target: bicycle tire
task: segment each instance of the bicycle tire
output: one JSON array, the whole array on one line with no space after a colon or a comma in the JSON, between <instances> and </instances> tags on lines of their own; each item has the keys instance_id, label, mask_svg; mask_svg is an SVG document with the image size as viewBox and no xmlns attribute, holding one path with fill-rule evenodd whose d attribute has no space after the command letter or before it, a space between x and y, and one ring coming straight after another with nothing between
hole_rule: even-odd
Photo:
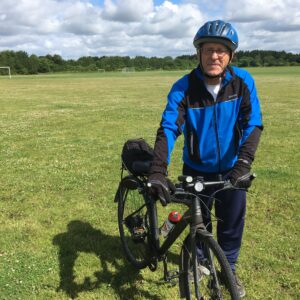
<instances>
[{"instance_id":1,"label":"bicycle tire","mask_svg":"<svg viewBox=\"0 0 300 300\"><path fill-rule=\"evenodd\" d=\"M198 251L198 255L196 256L197 264L197 271L199 299L203 300L210 299L220 299L224 300L231 299L235 300L240 299L235 280L229 264L222 250L216 241L210 236L205 236L198 234L196 236L196 242L201 244L202 254L199 259L199 250L195 249L193 251ZM192 258L192 252L190 240L190 235L185 241L182 248L183 254L183 259L182 274L185 299L197 299L195 289L194 278L196 278L194 272Z\"/></svg>"},{"instance_id":2,"label":"bicycle tire","mask_svg":"<svg viewBox=\"0 0 300 300\"><path fill-rule=\"evenodd\" d=\"M124 187L119 190L118 211L118 223L121 242L127 260L137 269L143 269L150 265L151 260L150 255L151 252L149 242L149 218L148 209L145 203L144 197L137 188L131 189L133 188ZM138 237L135 231L137 228L140 232L137 231Z\"/></svg>"}]
</instances>

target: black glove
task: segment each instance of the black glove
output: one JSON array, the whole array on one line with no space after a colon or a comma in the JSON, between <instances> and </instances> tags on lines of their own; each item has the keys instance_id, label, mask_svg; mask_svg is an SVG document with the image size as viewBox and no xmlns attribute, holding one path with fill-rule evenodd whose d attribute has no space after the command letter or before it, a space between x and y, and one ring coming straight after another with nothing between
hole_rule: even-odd
<instances>
[{"instance_id":1,"label":"black glove","mask_svg":"<svg viewBox=\"0 0 300 300\"><path fill-rule=\"evenodd\" d=\"M152 184L151 185L150 190L150 194L156 198L159 198L160 201L163 206L166 206L169 202L170 204L170 191L171 193L175 191L175 187L171 181L162 174L160 173L154 173L148 176L148 183Z\"/></svg>"},{"instance_id":2,"label":"black glove","mask_svg":"<svg viewBox=\"0 0 300 300\"><path fill-rule=\"evenodd\" d=\"M232 170L229 175L229 178L232 185L237 188L241 188L248 189L251 185L252 182L250 173L251 167L250 163L246 160L242 159L239 159L234 166Z\"/></svg>"}]
</instances>

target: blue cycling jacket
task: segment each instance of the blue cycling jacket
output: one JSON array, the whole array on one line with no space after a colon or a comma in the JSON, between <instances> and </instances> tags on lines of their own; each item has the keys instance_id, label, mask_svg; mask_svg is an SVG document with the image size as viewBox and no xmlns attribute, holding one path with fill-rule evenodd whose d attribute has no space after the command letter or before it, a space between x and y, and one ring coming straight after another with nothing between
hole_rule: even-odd
<instances>
[{"instance_id":1,"label":"blue cycling jacket","mask_svg":"<svg viewBox=\"0 0 300 300\"><path fill-rule=\"evenodd\" d=\"M245 159L251 163L254 157L262 127L262 122L260 106L256 91L254 80L247 71L234 67L228 67L223 77L216 101L206 88L203 75L199 66L189 74L185 75L174 84L168 96L168 103L163 113L160 126L158 130L154 150L155 155L152 167L152 172L166 173L175 141L180 134L184 134L183 162L190 167L200 172L209 173L222 173L232 168L238 158Z\"/></svg>"}]
</instances>

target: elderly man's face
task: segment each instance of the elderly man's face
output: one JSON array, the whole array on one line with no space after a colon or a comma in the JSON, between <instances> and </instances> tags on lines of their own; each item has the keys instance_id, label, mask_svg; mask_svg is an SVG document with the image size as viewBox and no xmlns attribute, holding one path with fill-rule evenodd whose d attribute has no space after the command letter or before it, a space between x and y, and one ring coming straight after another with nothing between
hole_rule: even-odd
<instances>
[{"instance_id":1,"label":"elderly man's face","mask_svg":"<svg viewBox=\"0 0 300 300\"><path fill-rule=\"evenodd\" d=\"M198 51L198 56L199 62L201 58L201 63L205 73L211 76L217 76L223 73L223 72L229 63L231 58L229 49L223 45L218 43L204 43Z\"/></svg>"}]
</instances>

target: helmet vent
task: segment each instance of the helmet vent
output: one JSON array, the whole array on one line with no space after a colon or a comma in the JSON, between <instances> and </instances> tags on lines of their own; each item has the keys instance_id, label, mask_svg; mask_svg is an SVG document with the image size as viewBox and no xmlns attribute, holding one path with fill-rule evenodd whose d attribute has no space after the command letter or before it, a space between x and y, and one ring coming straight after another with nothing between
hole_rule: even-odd
<instances>
[{"instance_id":1,"label":"helmet vent","mask_svg":"<svg viewBox=\"0 0 300 300\"><path fill-rule=\"evenodd\" d=\"M222 29L221 27L220 31L222 34L224 32L226 28L226 24L223 24Z\"/></svg>"},{"instance_id":2,"label":"helmet vent","mask_svg":"<svg viewBox=\"0 0 300 300\"><path fill-rule=\"evenodd\" d=\"M209 24L208 31L209 32L211 32L212 26L213 25Z\"/></svg>"}]
</instances>

